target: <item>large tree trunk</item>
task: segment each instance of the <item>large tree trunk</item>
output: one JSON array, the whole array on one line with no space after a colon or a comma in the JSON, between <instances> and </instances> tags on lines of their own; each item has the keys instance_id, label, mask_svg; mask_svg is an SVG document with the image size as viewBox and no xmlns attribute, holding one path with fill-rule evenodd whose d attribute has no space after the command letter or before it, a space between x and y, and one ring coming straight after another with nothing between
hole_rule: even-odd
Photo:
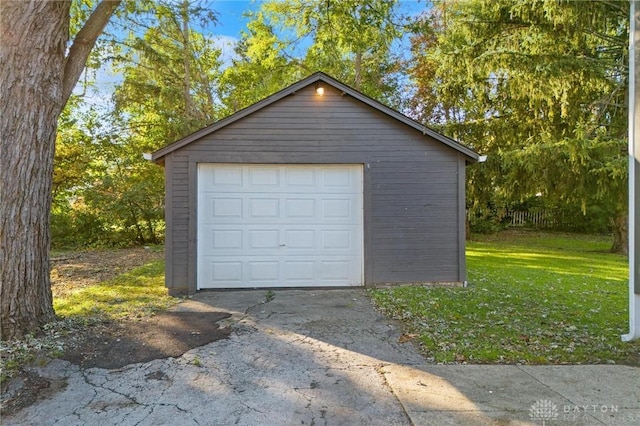
<instances>
[{"instance_id":1,"label":"large tree trunk","mask_svg":"<svg viewBox=\"0 0 640 426\"><path fill-rule=\"evenodd\" d=\"M614 241L610 251L614 253L628 254L629 241L628 230L628 217L624 214L620 214L611 219L612 231L613 231Z\"/></svg>"},{"instance_id":2,"label":"large tree trunk","mask_svg":"<svg viewBox=\"0 0 640 426\"><path fill-rule=\"evenodd\" d=\"M0 129L2 144L0 176L0 268L0 286L2 339L18 337L54 319L49 276L49 216L52 197L52 178L55 137L58 117L63 107L63 82L66 44L68 35L70 1L30 2L18 1L2 5L1 31L2 35L0 85L3 102L3 116Z\"/></svg>"},{"instance_id":3,"label":"large tree trunk","mask_svg":"<svg viewBox=\"0 0 640 426\"><path fill-rule=\"evenodd\" d=\"M54 319L49 274L49 217L52 198L53 163L57 120L71 92L81 73L89 53L119 2L101 2L77 36L65 57L69 33L70 1L19 1L3 2L0 23L0 90L4 110L0 119L0 254L0 321L2 339L12 339L34 331Z\"/></svg>"}]
</instances>

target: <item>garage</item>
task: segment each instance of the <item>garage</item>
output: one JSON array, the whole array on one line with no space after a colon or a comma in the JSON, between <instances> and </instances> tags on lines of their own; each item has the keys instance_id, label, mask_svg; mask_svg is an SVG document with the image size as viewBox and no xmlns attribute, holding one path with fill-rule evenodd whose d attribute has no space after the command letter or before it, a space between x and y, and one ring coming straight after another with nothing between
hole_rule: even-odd
<instances>
[{"instance_id":1,"label":"garage","mask_svg":"<svg viewBox=\"0 0 640 426\"><path fill-rule=\"evenodd\" d=\"M198 216L197 267L198 289L225 288L359 286L363 284L362 165L260 165L199 163L198 168Z\"/></svg>"},{"instance_id":2,"label":"garage","mask_svg":"<svg viewBox=\"0 0 640 426\"><path fill-rule=\"evenodd\" d=\"M480 156L470 148L427 127L319 71L255 103L150 154L147 158L165 168L165 283L171 295L188 295L207 289L349 287L433 283L462 286L466 281L465 236L465 185L467 165L478 162Z\"/></svg>"}]
</instances>

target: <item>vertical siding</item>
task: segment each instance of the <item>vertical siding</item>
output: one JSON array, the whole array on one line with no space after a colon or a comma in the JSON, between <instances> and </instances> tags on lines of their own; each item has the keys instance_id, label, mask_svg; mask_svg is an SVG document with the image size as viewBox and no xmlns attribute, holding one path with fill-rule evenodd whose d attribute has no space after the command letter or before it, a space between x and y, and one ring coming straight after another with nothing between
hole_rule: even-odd
<instances>
[{"instance_id":1,"label":"vertical siding","mask_svg":"<svg viewBox=\"0 0 640 426\"><path fill-rule=\"evenodd\" d=\"M175 151L165 164L167 176L167 246L167 262L171 264L167 277L167 286L175 293L195 291L196 242L196 166L198 162L220 162L277 164L296 163L319 164L364 164L364 235L366 284L464 280L464 158L458 152L328 86L323 97L318 97L311 86L302 90Z\"/></svg>"}]
</instances>

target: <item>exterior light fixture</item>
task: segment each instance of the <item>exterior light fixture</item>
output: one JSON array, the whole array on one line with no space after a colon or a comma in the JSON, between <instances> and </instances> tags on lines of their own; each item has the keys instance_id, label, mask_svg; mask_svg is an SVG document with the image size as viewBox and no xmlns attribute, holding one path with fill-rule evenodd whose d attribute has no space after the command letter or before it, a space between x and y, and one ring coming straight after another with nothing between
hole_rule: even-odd
<instances>
[{"instance_id":1,"label":"exterior light fixture","mask_svg":"<svg viewBox=\"0 0 640 426\"><path fill-rule=\"evenodd\" d=\"M324 87L319 83L318 82L315 86L315 90L317 95L319 96L323 96L324 94Z\"/></svg>"}]
</instances>

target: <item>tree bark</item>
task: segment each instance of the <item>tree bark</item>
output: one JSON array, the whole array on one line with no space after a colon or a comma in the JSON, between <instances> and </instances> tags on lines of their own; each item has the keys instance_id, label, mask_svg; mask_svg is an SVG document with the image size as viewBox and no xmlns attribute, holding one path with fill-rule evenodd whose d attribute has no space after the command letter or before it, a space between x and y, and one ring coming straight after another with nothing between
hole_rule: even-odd
<instances>
[{"instance_id":1,"label":"tree bark","mask_svg":"<svg viewBox=\"0 0 640 426\"><path fill-rule=\"evenodd\" d=\"M97 6L81 29L75 37L65 62L63 81L63 108L68 100L81 74L84 69L88 58L95 44L98 37L102 32L113 14L121 2L121 0L103 0Z\"/></svg>"},{"instance_id":2,"label":"tree bark","mask_svg":"<svg viewBox=\"0 0 640 426\"><path fill-rule=\"evenodd\" d=\"M68 38L70 15L70 0L62 1L21 1L3 2L0 24L0 93L3 100L3 113L0 119L0 273L0 335L3 340L16 338L28 333L37 332L40 327L54 319L49 274L49 250L50 244L49 219L52 197L53 163L57 120L71 91L81 72L91 49L70 49L69 56L65 56ZM82 45L89 43L92 47L107 21L107 16L104 24L95 26L93 33L85 30ZM87 23L101 21L92 14ZM75 78L74 82L66 73L67 67Z\"/></svg>"},{"instance_id":3,"label":"tree bark","mask_svg":"<svg viewBox=\"0 0 640 426\"><path fill-rule=\"evenodd\" d=\"M361 90L361 76L362 56L362 52L356 52L355 57L355 66L354 64L355 69L354 86L356 90Z\"/></svg>"},{"instance_id":4,"label":"tree bark","mask_svg":"<svg viewBox=\"0 0 640 426\"><path fill-rule=\"evenodd\" d=\"M628 229L628 217L624 214L620 214L611 219L612 231L613 231L614 241L610 251L614 253L624 254L627 255L628 253L629 242Z\"/></svg>"},{"instance_id":5,"label":"tree bark","mask_svg":"<svg viewBox=\"0 0 640 426\"><path fill-rule=\"evenodd\" d=\"M181 5L182 30L183 40L183 63L184 69L183 86L183 90L185 102L185 118L189 121L194 118L193 109L193 102L191 94L191 76L190 63L191 57L189 31L190 33L189 24L189 3L185 0Z\"/></svg>"}]
</instances>

